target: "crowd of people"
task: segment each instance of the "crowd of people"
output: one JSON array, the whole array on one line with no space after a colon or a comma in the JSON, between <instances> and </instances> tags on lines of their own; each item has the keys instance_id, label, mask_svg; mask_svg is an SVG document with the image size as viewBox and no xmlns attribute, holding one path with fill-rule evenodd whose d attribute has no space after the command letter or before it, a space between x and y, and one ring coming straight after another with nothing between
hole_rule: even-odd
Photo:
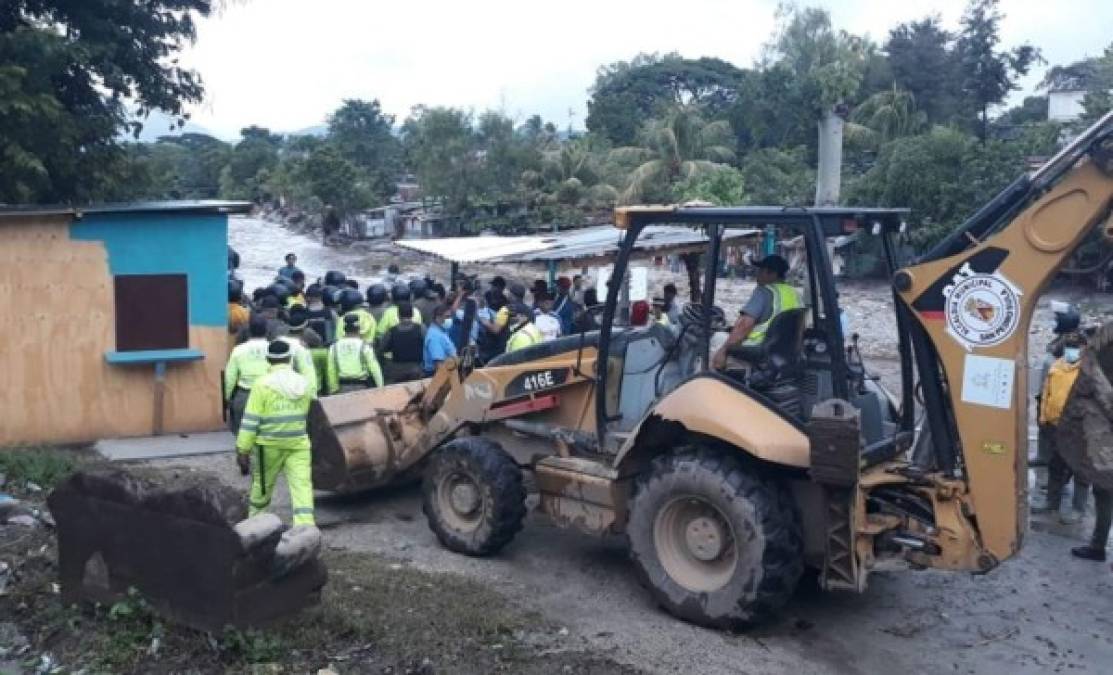
<instances>
[{"instance_id":1,"label":"crowd of people","mask_svg":"<svg viewBox=\"0 0 1113 675\"><path fill-rule=\"evenodd\" d=\"M225 396L234 430L254 380L267 371L266 353L268 344L281 340L290 346L292 368L309 379L312 395L326 395L431 377L440 363L449 358L468 358L476 365L485 365L505 353L598 328L598 295L580 275L557 278L552 285L539 278L528 287L496 275L485 283L476 277L459 276L448 287L426 276L407 278L392 264L382 280L364 287L340 271L329 271L312 283L298 266L296 254L289 253L270 284L246 294L243 283L234 276L235 256L229 253L228 328L237 340L225 371ZM679 313L675 286L667 286L664 297L652 303L633 303L631 324L653 320L668 324Z\"/></svg>"}]
</instances>

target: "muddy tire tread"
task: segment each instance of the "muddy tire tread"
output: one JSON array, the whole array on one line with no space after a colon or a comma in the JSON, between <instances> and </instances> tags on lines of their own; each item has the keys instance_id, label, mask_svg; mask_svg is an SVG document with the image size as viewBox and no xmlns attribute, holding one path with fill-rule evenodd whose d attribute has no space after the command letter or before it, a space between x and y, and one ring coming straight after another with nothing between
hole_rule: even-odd
<instances>
[{"instance_id":1,"label":"muddy tire tread","mask_svg":"<svg viewBox=\"0 0 1113 675\"><path fill-rule=\"evenodd\" d=\"M525 502L526 496L521 469L509 454L496 442L478 436L457 438L436 450L426 469L422 485L423 500L422 509L430 528L445 547L453 551L467 555L480 557L492 555L507 545L522 528L526 512ZM482 482L481 489L490 503L484 536L478 539L463 537L445 526L437 516L434 505L436 501L433 479L439 467L446 463L469 466Z\"/></svg>"},{"instance_id":2,"label":"muddy tire tread","mask_svg":"<svg viewBox=\"0 0 1113 675\"><path fill-rule=\"evenodd\" d=\"M663 589L658 588L647 566L639 559L644 555L655 556L651 527L644 532L630 531L630 552L642 584L652 591L659 604L671 613L693 623L720 628L745 626L765 622L775 616L791 597L804 570L802 530L794 501L786 488L777 481L758 475L730 453L738 451L712 449L698 445L688 445L654 459L650 470L637 480L630 510L632 524L638 518L637 513L643 506L641 502L658 490L665 489L673 474L716 474L722 479L723 487L729 498L742 498L754 505L766 542L762 560L763 575L751 601L741 601L727 616L709 617L690 604L681 606L671 601ZM634 542L638 534L649 535L649 542Z\"/></svg>"}]
</instances>

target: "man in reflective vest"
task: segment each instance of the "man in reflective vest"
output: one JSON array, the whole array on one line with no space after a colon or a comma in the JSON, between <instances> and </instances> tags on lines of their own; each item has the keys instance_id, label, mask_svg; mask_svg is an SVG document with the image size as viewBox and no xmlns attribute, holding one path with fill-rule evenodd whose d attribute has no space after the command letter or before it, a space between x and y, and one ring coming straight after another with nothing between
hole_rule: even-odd
<instances>
[{"instance_id":1,"label":"man in reflective vest","mask_svg":"<svg viewBox=\"0 0 1113 675\"><path fill-rule=\"evenodd\" d=\"M743 308L726 342L717 350L712 359L712 366L719 370L726 366L728 350L736 345L756 345L762 342L773 319L783 311L799 308L802 304L796 290L784 281L789 268L787 261L779 255L770 255L757 262L756 278L758 285L750 299Z\"/></svg>"},{"instance_id":2,"label":"man in reflective vest","mask_svg":"<svg viewBox=\"0 0 1113 675\"><path fill-rule=\"evenodd\" d=\"M380 365L375 356L373 347L360 336L360 317L350 314L344 317L344 337L336 341L329 349L327 376L327 385L328 393L343 393L354 390L383 386L383 378Z\"/></svg>"},{"instance_id":3,"label":"man in reflective vest","mask_svg":"<svg viewBox=\"0 0 1113 675\"><path fill-rule=\"evenodd\" d=\"M279 338L290 345L292 356L292 365L294 370L307 378L311 388L311 397L316 398L320 387L320 383L313 356L310 348L315 345L320 346L322 342L320 337L308 325L308 310L302 307L296 307L290 310L288 319L289 333Z\"/></svg>"},{"instance_id":4,"label":"man in reflective vest","mask_svg":"<svg viewBox=\"0 0 1113 675\"><path fill-rule=\"evenodd\" d=\"M250 319L247 326L249 340L236 346L231 353L224 371L224 380L223 384L224 400L229 412L228 417L229 429L234 433L238 433L243 413L253 384L269 371L269 364L266 358L268 344L267 335L268 322L262 315L256 315Z\"/></svg>"},{"instance_id":5,"label":"man in reflective vest","mask_svg":"<svg viewBox=\"0 0 1113 675\"><path fill-rule=\"evenodd\" d=\"M543 341L543 337L539 329L531 321L532 310L522 302L514 302L510 304L509 334L505 353L513 352L539 343Z\"/></svg>"},{"instance_id":6,"label":"man in reflective vest","mask_svg":"<svg viewBox=\"0 0 1113 675\"><path fill-rule=\"evenodd\" d=\"M288 342L277 340L269 344L266 355L271 369L252 385L237 438L237 462L242 473L252 472L252 481L249 502L249 516L253 516L270 506L278 473L284 471L293 509L293 525L314 525L313 490L311 476L311 446L307 431L307 418L311 401L310 386L306 378L294 371L291 365L292 352Z\"/></svg>"}]
</instances>

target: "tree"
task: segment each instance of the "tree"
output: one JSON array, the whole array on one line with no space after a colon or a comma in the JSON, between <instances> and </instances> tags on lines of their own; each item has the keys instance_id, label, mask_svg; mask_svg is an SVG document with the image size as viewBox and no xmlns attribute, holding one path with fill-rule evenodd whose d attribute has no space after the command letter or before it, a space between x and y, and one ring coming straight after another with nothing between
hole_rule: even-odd
<instances>
[{"instance_id":1,"label":"tree","mask_svg":"<svg viewBox=\"0 0 1113 675\"><path fill-rule=\"evenodd\" d=\"M708 202L714 205L725 206L744 204L746 199L744 180L741 172L731 167L723 167L682 181L673 187L674 201L681 203L692 201Z\"/></svg>"},{"instance_id":2,"label":"tree","mask_svg":"<svg viewBox=\"0 0 1113 675\"><path fill-rule=\"evenodd\" d=\"M642 134L641 145L616 149L612 153L617 161L635 164L621 198L626 202L663 199L669 195L677 181L694 178L717 169L734 159L734 134L726 121L707 122L694 106L679 106L670 111L664 118L648 122Z\"/></svg>"},{"instance_id":3,"label":"tree","mask_svg":"<svg viewBox=\"0 0 1113 675\"><path fill-rule=\"evenodd\" d=\"M864 136L874 143L887 142L898 137L913 135L923 130L927 124L926 115L918 109L911 93L895 88L875 94L856 107L850 118L852 123L846 133Z\"/></svg>"},{"instance_id":4,"label":"tree","mask_svg":"<svg viewBox=\"0 0 1113 675\"><path fill-rule=\"evenodd\" d=\"M460 213L472 205L478 190L479 157L470 113L453 108L418 106L403 125L403 141L409 165L416 175L425 195L440 199L447 213Z\"/></svg>"},{"instance_id":5,"label":"tree","mask_svg":"<svg viewBox=\"0 0 1113 675\"><path fill-rule=\"evenodd\" d=\"M322 205L331 205L341 215L370 206L372 199L371 187L364 181L364 175L356 165L345 158L336 146L330 143L323 143L310 153L304 164L304 177L311 194L320 201Z\"/></svg>"},{"instance_id":6,"label":"tree","mask_svg":"<svg viewBox=\"0 0 1113 675\"><path fill-rule=\"evenodd\" d=\"M962 91L980 117L979 136L984 143L988 137L989 109L1003 102L1007 95L1018 87L1016 82L1019 77L1027 74L1032 65L1042 61L1040 51L1031 45L1025 44L1006 51L997 50L1000 41L999 26L1003 16L998 9L998 0L970 0L962 20L962 28L956 44Z\"/></svg>"},{"instance_id":7,"label":"tree","mask_svg":"<svg viewBox=\"0 0 1113 675\"><path fill-rule=\"evenodd\" d=\"M1046 122L1048 118L1048 110L1049 102L1047 96L1027 96L1020 105L1012 107L993 120L994 127L1002 129Z\"/></svg>"},{"instance_id":8,"label":"tree","mask_svg":"<svg viewBox=\"0 0 1113 675\"><path fill-rule=\"evenodd\" d=\"M266 129L254 125L241 130L241 141L234 147L227 164L221 172L220 183L220 192L223 198L262 201L268 197L264 187L267 182L270 171L278 164L282 138Z\"/></svg>"},{"instance_id":9,"label":"tree","mask_svg":"<svg viewBox=\"0 0 1113 675\"><path fill-rule=\"evenodd\" d=\"M379 201L384 201L395 193L398 175L401 170L401 143L394 133L394 116L383 113L378 100L368 101L348 99L328 119L328 138L345 158L364 172L372 194Z\"/></svg>"},{"instance_id":10,"label":"tree","mask_svg":"<svg viewBox=\"0 0 1113 675\"><path fill-rule=\"evenodd\" d=\"M629 62L619 62L600 68L590 94L586 124L589 131L600 135L615 145L632 145L647 121L660 116L676 105L699 105L712 117L721 116L737 99L739 85L746 73L730 63L714 58L686 59L675 53L663 55L641 53Z\"/></svg>"},{"instance_id":11,"label":"tree","mask_svg":"<svg viewBox=\"0 0 1113 675\"><path fill-rule=\"evenodd\" d=\"M747 203L761 205L780 205L797 206L810 204L814 195L815 173L807 161L807 148L803 146L788 149L768 148L749 153L742 161L739 168L746 191Z\"/></svg>"},{"instance_id":12,"label":"tree","mask_svg":"<svg viewBox=\"0 0 1113 675\"><path fill-rule=\"evenodd\" d=\"M929 124L948 124L959 112L958 99L960 95L957 58L953 49L954 35L942 28L940 16L929 16L920 20L901 24L891 30L884 48L895 83L898 88L909 93L926 116Z\"/></svg>"},{"instance_id":13,"label":"tree","mask_svg":"<svg viewBox=\"0 0 1113 675\"><path fill-rule=\"evenodd\" d=\"M179 65L175 55L195 37L194 17L211 13L210 0L154 0L138 3L109 0L7 0L0 10L0 201L82 202L100 198L117 187L113 183L126 173L127 154L116 138L126 128L138 129L148 111L158 108L182 120L185 105L201 99L202 89L198 74ZM137 119L130 119L126 102L135 103Z\"/></svg>"}]
</instances>

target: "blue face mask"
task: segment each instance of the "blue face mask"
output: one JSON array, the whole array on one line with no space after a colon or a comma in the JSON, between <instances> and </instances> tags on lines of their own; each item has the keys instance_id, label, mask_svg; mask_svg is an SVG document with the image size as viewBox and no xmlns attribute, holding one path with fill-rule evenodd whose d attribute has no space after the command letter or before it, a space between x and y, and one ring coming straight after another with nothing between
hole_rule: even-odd
<instances>
[{"instance_id":1,"label":"blue face mask","mask_svg":"<svg viewBox=\"0 0 1113 675\"><path fill-rule=\"evenodd\" d=\"M1081 349L1077 347L1068 347L1064 349L1064 359L1069 363L1075 363L1079 361L1081 357Z\"/></svg>"}]
</instances>

